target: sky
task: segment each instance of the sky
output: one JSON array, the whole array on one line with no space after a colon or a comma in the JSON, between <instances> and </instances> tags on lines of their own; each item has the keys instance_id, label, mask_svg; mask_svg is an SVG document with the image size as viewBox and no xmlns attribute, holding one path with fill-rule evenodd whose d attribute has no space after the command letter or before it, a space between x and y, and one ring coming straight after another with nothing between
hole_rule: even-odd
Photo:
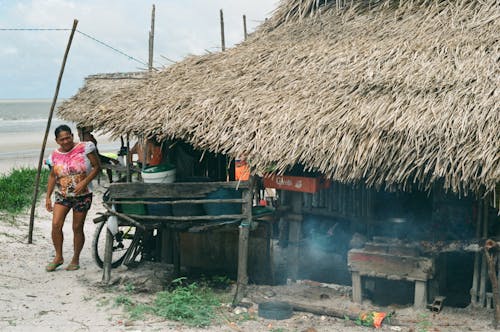
<instances>
[{"instance_id":1,"label":"sky","mask_svg":"<svg viewBox=\"0 0 500 332\"><path fill-rule=\"evenodd\" d=\"M247 30L251 32L270 15L277 5L277 0L162 0L150 1L126 0L0 0L0 99L53 98L63 56L71 31L1 31L13 28L71 29L75 17L79 21L77 29L145 63L148 57L148 42L152 5L156 5L154 65L159 67L171 64L170 60L178 61L191 54L220 51L220 31L219 10L223 9L224 15L226 48L243 41L243 13L247 18ZM58 98L69 98L82 86L86 76L99 73L137 71L147 67L98 43L77 32L71 46Z\"/></svg>"}]
</instances>

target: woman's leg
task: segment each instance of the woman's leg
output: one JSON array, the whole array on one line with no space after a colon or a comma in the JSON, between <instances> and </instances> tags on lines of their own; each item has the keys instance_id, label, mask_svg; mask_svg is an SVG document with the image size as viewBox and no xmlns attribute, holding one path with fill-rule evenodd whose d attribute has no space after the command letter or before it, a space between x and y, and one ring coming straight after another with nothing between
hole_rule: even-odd
<instances>
[{"instance_id":1,"label":"woman's leg","mask_svg":"<svg viewBox=\"0 0 500 332\"><path fill-rule=\"evenodd\" d=\"M54 264L58 264L64 262L62 249L63 245L63 232L62 230L65 219L70 209L70 208L65 206L61 204L54 204L53 209L52 230L51 234L53 243L55 250L55 256L53 262Z\"/></svg>"},{"instance_id":2,"label":"woman's leg","mask_svg":"<svg viewBox=\"0 0 500 332\"><path fill-rule=\"evenodd\" d=\"M87 213L87 211L77 211L73 210L73 217L74 249L74 254L70 264L73 265L79 265L79 260L80 254L84 245L85 240L84 229L84 224Z\"/></svg>"}]
</instances>

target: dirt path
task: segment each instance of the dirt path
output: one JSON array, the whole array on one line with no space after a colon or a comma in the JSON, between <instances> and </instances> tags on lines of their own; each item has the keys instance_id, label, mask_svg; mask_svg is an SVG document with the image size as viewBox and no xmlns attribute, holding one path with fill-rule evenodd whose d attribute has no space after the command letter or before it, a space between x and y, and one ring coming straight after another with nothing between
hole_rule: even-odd
<instances>
[{"instance_id":1,"label":"dirt path","mask_svg":"<svg viewBox=\"0 0 500 332\"><path fill-rule=\"evenodd\" d=\"M0 242L3 249L0 253L0 331L199 331L309 331L370 331L370 328L356 326L354 323L335 318L295 312L292 318L281 321L266 320L258 317L251 319L242 319L231 309L227 308L226 320L207 329L194 329L175 323L152 317L136 321L129 320L120 308L113 305L119 291L100 285L102 272L93 261L91 254L91 243L95 227L92 221L98 211L102 210L100 199L103 189L99 186L96 190L96 197L85 226L86 242L81 259L81 270L69 272L60 267L56 272L50 273L45 272L45 265L52 259L53 251L50 237L51 215L39 204L36 215L33 244L27 245L29 215L25 214L14 218L7 215L0 215ZM406 326L384 326L379 331L492 331L490 327L491 313L485 310L474 312L449 309L439 315L433 316L425 312L401 311L408 320L414 322ZM152 267L147 265L130 271L123 267L113 271L113 279L129 278L133 275L149 279L152 273ZM251 288L254 293L273 293L274 298L285 297L290 294L290 289L275 287L264 286ZM69 217L64 228L65 239L64 246L65 260L69 262L72 252L72 231ZM346 298L338 298L327 304L333 306L346 306ZM152 298L152 294L143 293L133 295L142 300ZM252 315L257 316L255 306Z\"/></svg>"}]
</instances>

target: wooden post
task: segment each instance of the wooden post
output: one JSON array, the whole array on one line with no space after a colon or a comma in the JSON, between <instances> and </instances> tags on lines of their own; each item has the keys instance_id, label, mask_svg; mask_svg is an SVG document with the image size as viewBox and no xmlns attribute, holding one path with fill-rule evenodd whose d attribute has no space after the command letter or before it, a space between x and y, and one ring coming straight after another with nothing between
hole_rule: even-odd
<instances>
[{"instance_id":1,"label":"wooden post","mask_svg":"<svg viewBox=\"0 0 500 332\"><path fill-rule=\"evenodd\" d=\"M154 41L154 37L155 17L155 6L153 3L152 7L151 20L151 29L149 32L149 51L148 66L148 70L152 72L153 66L153 59Z\"/></svg>"},{"instance_id":2,"label":"wooden post","mask_svg":"<svg viewBox=\"0 0 500 332\"><path fill-rule=\"evenodd\" d=\"M296 280L298 276L300 261L300 247L302 219L302 212L303 194L300 192L290 192L291 196L291 208L292 214L288 215L289 223L289 243L287 260L288 262L288 275L291 279Z\"/></svg>"},{"instance_id":3,"label":"wooden post","mask_svg":"<svg viewBox=\"0 0 500 332\"><path fill-rule=\"evenodd\" d=\"M110 278L112 265L112 261L113 241L113 236L112 234L107 227L107 225L105 225L106 238L105 245L105 250L103 262L103 274L102 281L107 284L110 282Z\"/></svg>"},{"instance_id":4,"label":"wooden post","mask_svg":"<svg viewBox=\"0 0 500 332\"><path fill-rule=\"evenodd\" d=\"M243 15L243 22L244 36L244 40L246 41L248 36L247 31L246 15Z\"/></svg>"},{"instance_id":5,"label":"wooden post","mask_svg":"<svg viewBox=\"0 0 500 332\"><path fill-rule=\"evenodd\" d=\"M223 11L224 10L220 9L220 17L221 35L221 50L224 51L225 51L225 41L224 24Z\"/></svg>"},{"instance_id":6,"label":"wooden post","mask_svg":"<svg viewBox=\"0 0 500 332\"><path fill-rule=\"evenodd\" d=\"M251 222L252 222L252 203L253 183L253 179L251 176L249 188L244 191L243 198L245 201L242 206L242 214L247 217L241 223L239 227L238 259L238 270L236 291L233 300L233 306L237 305L245 295L245 292L248 281L247 267L248 263L248 245Z\"/></svg>"},{"instance_id":7,"label":"wooden post","mask_svg":"<svg viewBox=\"0 0 500 332\"><path fill-rule=\"evenodd\" d=\"M180 239L180 235L178 231L177 230L173 230L173 256L174 274L174 278L178 278L180 276L181 260Z\"/></svg>"},{"instance_id":8,"label":"wooden post","mask_svg":"<svg viewBox=\"0 0 500 332\"><path fill-rule=\"evenodd\" d=\"M486 297L486 282L487 268L486 257L483 253L483 258L481 264L481 276L480 280L479 299L480 306L482 307L485 305ZM483 205L483 232L482 234L483 238L487 238L488 234L488 217L487 212L488 208L488 204L486 200L483 200L482 207Z\"/></svg>"},{"instance_id":9,"label":"wooden post","mask_svg":"<svg viewBox=\"0 0 500 332\"><path fill-rule=\"evenodd\" d=\"M30 216L29 230L28 239L28 243L32 244L33 231L34 223L34 217L37 199L39 191L39 187L40 181L41 171L45 149L48 136L54 111L58 96L59 91L66 62L72 42L74 34L77 28L78 20L74 19L73 25L64 55L58 78L55 92L49 114L46 129L42 146L40 153L36 177L31 209Z\"/></svg>"},{"instance_id":10,"label":"wooden post","mask_svg":"<svg viewBox=\"0 0 500 332\"><path fill-rule=\"evenodd\" d=\"M470 291L471 299L471 306L478 306L478 293L479 277L479 273L480 261L481 257L479 252L474 252L474 264L473 277L472 286ZM482 211L482 202L480 199L477 203L477 209L476 232L476 240L479 240L481 233Z\"/></svg>"},{"instance_id":11,"label":"wooden post","mask_svg":"<svg viewBox=\"0 0 500 332\"><path fill-rule=\"evenodd\" d=\"M130 141L129 133L127 133L126 136L127 157L126 162L127 167L126 168L126 178L127 178L126 182L132 182L131 175L132 158L130 155ZM128 162L129 158L129 155L130 157L130 162Z\"/></svg>"},{"instance_id":12,"label":"wooden post","mask_svg":"<svg viewBox=\"0 0 500 332\"><path fill-rule=\"evenodd\" d=\"M488 272L489 276L492 286L492 291L494 311L494 315L493 326L497 330L500 319L499 290L498 281L496 273L495 264L497 254L496 250L498 249L498 245L495 241L488 239L485 244L484 249L485 256L488 263ZM491 254L489 249L495 249Z\"/></svg>"},{"instance_id":13,"label":"wooden post","mask_svg":"<svg viewBox=\"0 0 500 332\"><path fill-rule=\"evenodd\" d=\"M352 281L352 290L353 302L361 304L362 302L362 290L361 277L359 272L353 272L351 273Z\"/></svg>"},{"instance_id":14,"label":"wooden post","mask_svg":"<svg viewBox=\"0 0 500 332\"><path fill-rule=\"evenodd\" d=\"M427 285L426 281L416 280L415 281L414 304L414 308L417 309L425 309L427 304Z\"/></svg>"}]
</instances>

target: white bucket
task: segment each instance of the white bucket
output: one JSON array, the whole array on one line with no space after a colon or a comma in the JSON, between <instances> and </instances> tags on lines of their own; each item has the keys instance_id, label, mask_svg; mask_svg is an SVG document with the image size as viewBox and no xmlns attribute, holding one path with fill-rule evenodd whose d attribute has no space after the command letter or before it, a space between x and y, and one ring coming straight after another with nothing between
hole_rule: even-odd
<instances>
[{"instance_id":1,"label":"white bucket","mask_svg":"<svg viewBox=\"0 0 500 332\"><path fill-rule=\"evenodd\" d=\"M172 169L167 171L150 173L142 172L141 171L142 178L144 183L173 183L175 182L176 174L176 169Z\"/></svg>"}]
</instances>

